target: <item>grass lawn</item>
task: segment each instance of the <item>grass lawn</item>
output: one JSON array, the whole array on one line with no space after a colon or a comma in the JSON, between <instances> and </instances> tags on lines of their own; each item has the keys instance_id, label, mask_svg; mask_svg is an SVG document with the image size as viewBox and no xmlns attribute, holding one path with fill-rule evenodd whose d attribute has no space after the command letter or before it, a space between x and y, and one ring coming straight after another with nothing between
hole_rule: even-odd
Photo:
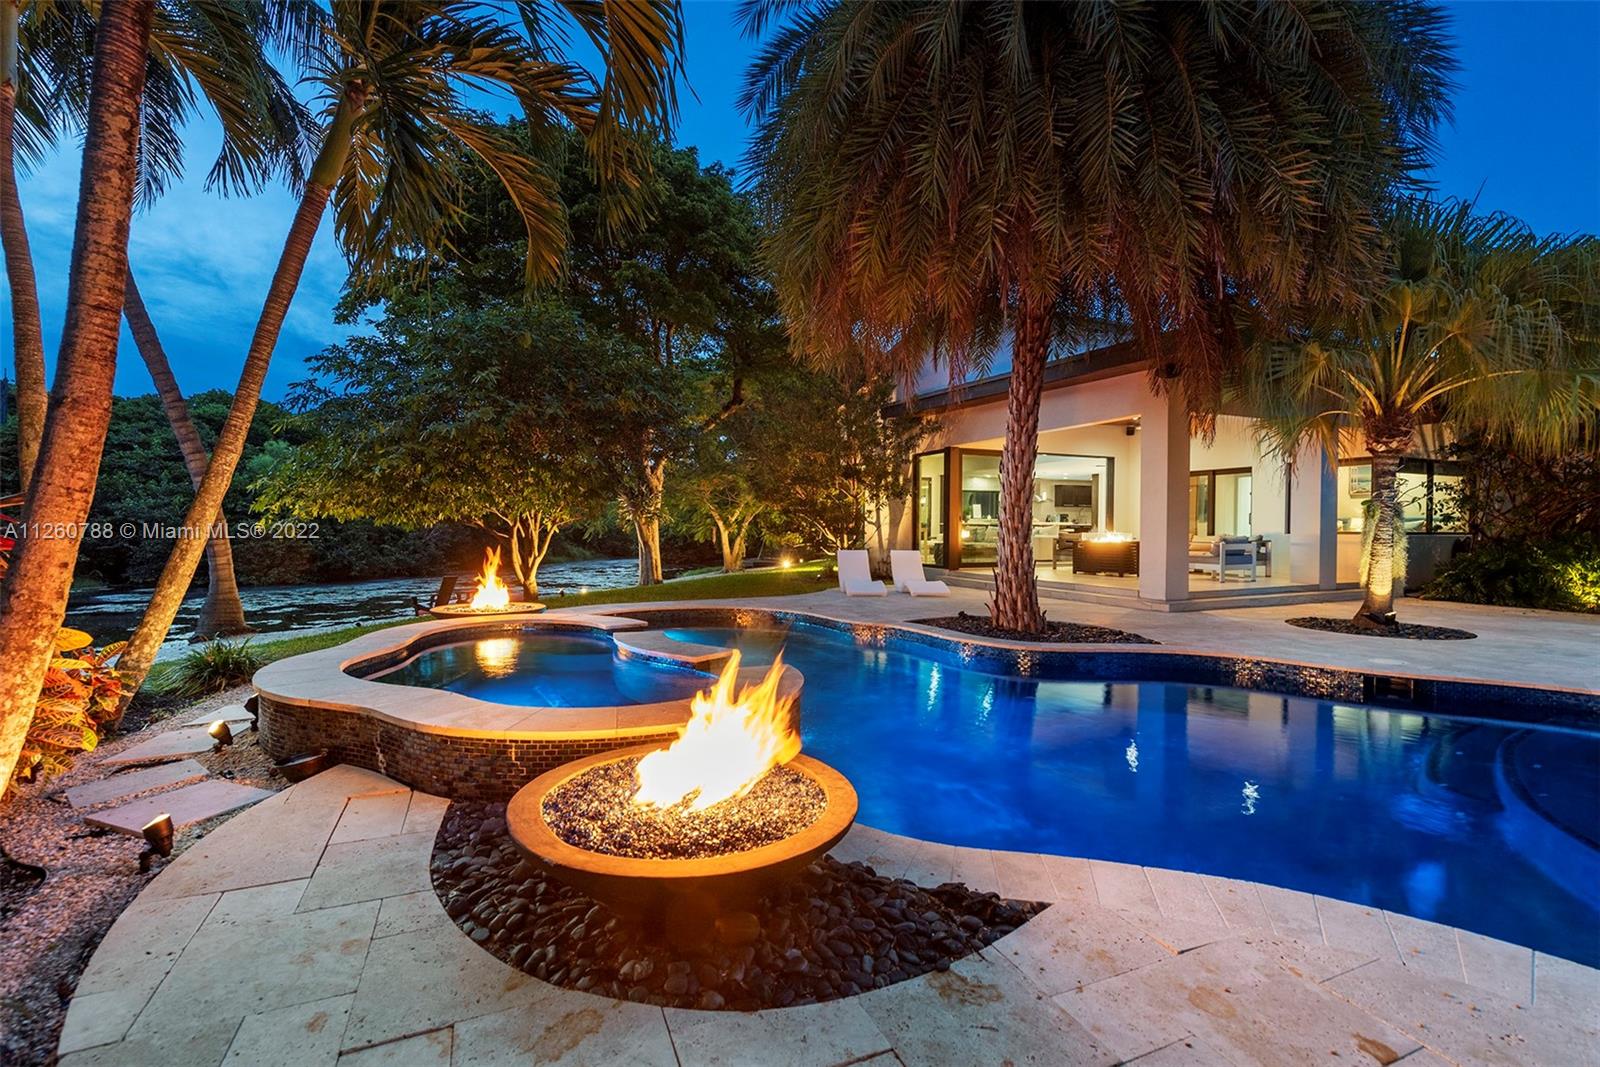
<instances>
[{"instance_id":1,"label":"grass lawn","mask_svg":"<svg viewBox=\"0 0 1600 1067\"><path fill-rule=\"evenodd\" d=\"M783 569L760 570L686 578L651 586L599 590L590 593L548 598L545 602L550 609L605 604L777 596L814 592L833 587L834 578L823 574L826 561L818 560ZM315 634L275 639L251 639L250 647L266 663L338 645L370 632L418 621L408 616ZM159 693L168 685L181 659L155 664L145 687Z\"/></svg>"}]
</instances>

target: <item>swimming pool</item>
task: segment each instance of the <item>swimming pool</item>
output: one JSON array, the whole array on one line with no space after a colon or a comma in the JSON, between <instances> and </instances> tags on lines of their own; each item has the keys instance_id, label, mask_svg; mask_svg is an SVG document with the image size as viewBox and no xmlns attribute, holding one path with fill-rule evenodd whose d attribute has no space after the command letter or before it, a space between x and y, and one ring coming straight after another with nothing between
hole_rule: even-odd
<instances>
[{"instance_id":1,"label":"swimming pool","mask_svg":"<svg viewBox=\"0 0 1600 1067\"><path fill-rule=\"evenodd\" d=\"M454 643L421 651L394 669L367 676L376 682L447 690L493 703L518 706L583 708L644 704L686 699L710 683L707 674L646 659L618 658L613 641L605 635L581 633L525 632Z\"/></svg>"},{"instance_id":2,"label":"swimming pool","mask_svg":"<svg viewBox=\"0 0 1600 1067\"><path fill-rule=\"evenodd\" d=\"M844 633L801 623L787 630L678 626L665 632L684 641L742 649L748 666L770 661L777 648L806 677L801 720L806 752L844 771L859 792L861 821L884 830L950 844L1084 856L1247 879L1371 905L1468 929L1595 966L1600 956L1600 733L1482 721L1225 688L1162 683L1051 681L997 674L963 663L955 651L923 646L864 647Z\"/></svg>"}]
</instances>

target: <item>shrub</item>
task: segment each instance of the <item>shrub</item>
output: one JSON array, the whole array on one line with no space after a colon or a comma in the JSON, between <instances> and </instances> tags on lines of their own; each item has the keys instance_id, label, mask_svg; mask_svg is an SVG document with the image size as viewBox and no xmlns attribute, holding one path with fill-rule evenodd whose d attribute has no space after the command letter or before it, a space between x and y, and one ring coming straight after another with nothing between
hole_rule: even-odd
<instances>
[{"instance_id":1,"label":"shrub","mask_svg":"<svg viewBox=\"0 0 1600 1067\"><path fill-rule=\"evenodd\" d=\"M125 686L121 672L110 665L124 648L124 641L95 650L90 634L62 627L56 641L57 654L48 669L13 778L17 782L40 781L70 769L74 756L94 749L105 727L118 719Z\"/></svg>"},{"instance_id":2,"label":"shrub","mask_svg":"<svg viewBox=\"0 0 1600 1067\"><path fill-rule=\"evenodd\" d=\"M169 692L185 697L198 697L248 684L254 674L267 660L253 648L249 640L235 642L218 639L209 642L185 654L172 671L166 686Z\"/></svg>"},{"instance_id":3,"label":"shrub","mask_svg":"<svg viewBox=\"0 0 1600 1067\"><path fill-rule=\"evenodd\" d=\"M1489 542L1481 545L1447 564L1421 593L1425 598L1507 606L1589 612L1600 611L1600 538L1585 533L1541 542Z\"/></svg>"}]
</instances>

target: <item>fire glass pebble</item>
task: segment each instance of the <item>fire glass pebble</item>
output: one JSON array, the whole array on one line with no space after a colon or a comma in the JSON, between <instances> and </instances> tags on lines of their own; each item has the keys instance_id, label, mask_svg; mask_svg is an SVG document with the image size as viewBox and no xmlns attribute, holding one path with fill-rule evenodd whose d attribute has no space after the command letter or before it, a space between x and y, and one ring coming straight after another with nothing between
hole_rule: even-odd
<instances>
[{"instance_id":1,"label":"fire glass pebble","mask_svg":"<svg viewBox=\"0 0 1600 1067\"><path fill-rule=\"evenodd\" d=\"M812 824L827 806L823 788L804 774L786 767L772 768L747 794L693 812L686 801L665 809L633 804L632 797L638 787L637 756L596 765L550 791L542 803L543 816L552 831L570 845L599 853L645 859L709 857L745 851L786 838Z\"/></svg>"}]
</instances>

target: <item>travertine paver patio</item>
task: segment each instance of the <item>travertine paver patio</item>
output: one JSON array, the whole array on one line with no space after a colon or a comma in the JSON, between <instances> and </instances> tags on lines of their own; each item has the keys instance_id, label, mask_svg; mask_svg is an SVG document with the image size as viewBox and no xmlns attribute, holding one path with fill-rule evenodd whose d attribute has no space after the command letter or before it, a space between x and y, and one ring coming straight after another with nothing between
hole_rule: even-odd
<instances>
[{"instance_id":1,"label":"travertine paver patio","mask_svg":"<svg viewBox=\"0 0 1600 1067\"><path fill-rule=\"evenodd\" d=\"M1041 604L1050 619L1092 624L1136 632L1161 643L1164 650L1264 657L1311 665L1600 692L1600 616L1406 599L1398 607L1404 621L1464 629L1480 635L1473 641L1415 641L1325 633L1289 626L1284 619L1309 615L1348 617L1356 607L1349 599L1275 607L1243 607L1202 612L1170 613L1086 603L1041 595ZM987 614L988 591L953 586L949 598L913 598L903 593L879 597L848 597L837 591L750 600L710 600L671 604L609 605L555 612L627 614L630 608L729 606L805 611L849 621L898 622L957 613ZM1128 651L1129 646L1096 646Z\"/></svg>"},{"instance_id":2,"label":"travertine paver patio","mask_svg":"<svg viewBox=\"0 0 1600 1067\"><path fill-rule=\"evenodd\" d=\"M429 884L428 856L447 803L358 768L338 767L255 805L203 839L157 877L110 931L80 982L61 1039L62 1067L215 1064L817 1064L1184 1063L1474 1063L1579 1064L1600 1061L1600 972L1480 936L1328 899L1225 879L1100 862L924 843L859 827L835 853L926 884L958 879L980 889L1055 902L1033 922L951 969L843 1001L749 1014L662 1009L557 989L509 968L474 944L449 920Z\"/></svg>"}]
</instances>

